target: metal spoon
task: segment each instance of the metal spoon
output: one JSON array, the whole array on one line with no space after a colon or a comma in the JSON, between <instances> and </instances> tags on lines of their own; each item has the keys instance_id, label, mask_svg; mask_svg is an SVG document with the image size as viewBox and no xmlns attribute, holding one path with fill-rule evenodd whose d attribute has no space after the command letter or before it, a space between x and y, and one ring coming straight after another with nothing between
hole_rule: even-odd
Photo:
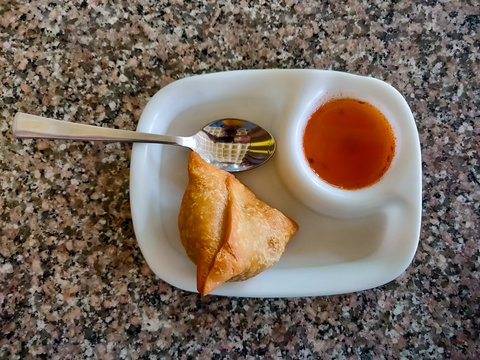
<instances>
[{"instance_id":1,"label":"metal spoon","mask_svg":"<svg viewBox=\"0 0 480 360\"><path fill-rule=\"evenodd\" d=\"M276 148L275 140L271 134L256 124L244 120L234 119L223 119L211 122L194 135L189 137L170 136L107 128L56 120L23 113L17 113L14 120L13 131L15 137L20 138L76 140L113 142L132 142L155 143L174 145L186 147L198 153L208 162L230 172L245 171L261 165L273 156Z\"/></svg>"}]
</instances>

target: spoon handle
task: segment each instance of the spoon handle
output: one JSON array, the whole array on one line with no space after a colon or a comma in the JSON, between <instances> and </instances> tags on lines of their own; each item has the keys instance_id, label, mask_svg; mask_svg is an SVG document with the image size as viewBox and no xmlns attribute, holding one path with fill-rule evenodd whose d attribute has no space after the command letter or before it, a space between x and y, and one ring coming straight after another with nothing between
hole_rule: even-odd
<instances>
[{"instance_id":1,"label":"spoon handle","mask_svg":"<svg viewBox=\"0 0 480 360\"><path fill-rule=\"evenodd\" d=\"M107 128L83 124L79 124L42 117L19 112L15 116L13 128L13 133L16 138L49 139L80 140L89 141L126 142L135 142L154 143L169 144L190 147L189 142L190 138L186 137L160 135L124 130Z\"/></svg>"}]
</instances>

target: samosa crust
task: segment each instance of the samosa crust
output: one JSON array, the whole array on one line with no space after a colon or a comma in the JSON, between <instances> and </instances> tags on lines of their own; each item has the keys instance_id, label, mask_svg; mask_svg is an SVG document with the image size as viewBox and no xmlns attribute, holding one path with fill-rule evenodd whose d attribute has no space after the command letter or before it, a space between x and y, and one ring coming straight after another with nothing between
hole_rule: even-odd
<instances>
[{"instance_id":1,"label":"samosa crust","mask_svg":"<svg viewBox=\"0 0 480 360\"><path fill-rule=\"evenodd\" d=\"M197 289L202 295L206 295L226 281L246 280L260 273L277 262L284 251L286 244L298 229L297 224L277 210L260 200L231 174L205 161L197 153L191 152L189 160L189 181L181 205L178 221L181 241L189 257L197 266Z\"/></svg>"}]
</instances>

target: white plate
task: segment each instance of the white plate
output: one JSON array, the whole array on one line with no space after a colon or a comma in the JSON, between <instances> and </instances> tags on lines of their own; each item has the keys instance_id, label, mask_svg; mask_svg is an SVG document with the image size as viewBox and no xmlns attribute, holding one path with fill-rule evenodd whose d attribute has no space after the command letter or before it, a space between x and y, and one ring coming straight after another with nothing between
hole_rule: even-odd
<instances>
[{"instance_id":1,"label":"white plate","mask_svg":"<svg viewBox=\"0 0 480 360\"><path fill-rule=\"evenodd\" d=\"M395 188L378 194L384 201L371 200L376 203L369 211L337 218L324 216L303 204L286 186L279 176L283 158L278 152L271 161L257 169L237 175L259 198L279 209L298 223L301 229L289 243L279 262L270 269L247 281L227 283L215 290L212 294L249 297L285 297L327 295L357 291L382 285L394 279L404 271L411 262L418 244L421 216L421 167L420 146L413 117L403 97L389 85L378 80L338 72L317 70L247 70L195 76L174 82L161 90L148 103L141 117L137 131L176 135L191 135L213 120L229 117L248 119L269 130L276 138L279 151L286 142L287 132L292 123L300 121L308 110L326 94L347 95L366 99L376 106L390 119L395 116L394 126L401 135L401 143L396 146L409 160L390 173L396 178ZM187 257L180 242L177 226L177 217L182 196L187 184L187 168L188 150L174 146L147 144L135 144L132 151L130 195L133 221L137 239L143 255L154 273L167 282L181 289L196 291L196 267ZM389 99L383 102L383 94L389 94Z\"/></svg>"}]
</instances>

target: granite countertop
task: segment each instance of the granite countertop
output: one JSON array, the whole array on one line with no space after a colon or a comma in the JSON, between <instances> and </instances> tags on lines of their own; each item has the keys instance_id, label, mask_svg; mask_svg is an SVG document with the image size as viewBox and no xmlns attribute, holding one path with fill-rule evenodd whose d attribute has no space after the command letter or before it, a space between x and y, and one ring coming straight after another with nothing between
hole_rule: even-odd
<instances>
[{"instance_id":1,"label":"granite countertop","mask_svg":"<svg viewBox=\"0 0 480 360\"><path fill-rule=\"evenodd\" d=\"M55 359L86 358L119 359L256 357L261 358L427 358L478 359L480 355L479 146L480 70L479 8L475 1L316 2L312 1L165 1L123 0L114 5L102 0L63 2L56 0L33 0L24 5L7 0L0 3L0 134L0 359L50 358ZM376 77L393 85L405 96L413 112L419 132L423 165L423 220L419 246L412 264L398 279L378 288L344 295L289 299L250 299L209 296L203 297L176 289L155 276L147 266L135 239L129 205L129 175L130 145L17 140L12 137L11 120L17 111L91 124L135 130L144 105L155 92L178 78L227 69L304 68L331 69Z\"/></svg>"}]
</instances>

